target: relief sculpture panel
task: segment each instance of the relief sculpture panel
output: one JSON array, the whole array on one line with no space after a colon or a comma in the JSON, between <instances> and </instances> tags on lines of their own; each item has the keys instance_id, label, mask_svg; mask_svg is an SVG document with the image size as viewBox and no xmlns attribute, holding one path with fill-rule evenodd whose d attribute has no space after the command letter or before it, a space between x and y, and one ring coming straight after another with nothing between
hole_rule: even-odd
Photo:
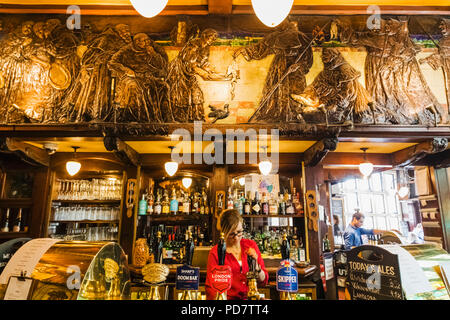
<instances>
[{"instance_id":1,"label":"relief sculpture panel","mask_svg":"<svg viewBox=\"0 0 450 320\"><path fill-rule=\"evenodd\" d=\"M165 37L132 25L129 18L126 23L92 25L88 22L79 30L69 30L59 17L50 17L34 20L22 19L6 31L1 20L0 61L0 123L5 124L30 123L122 123L155 124L204 122L221 124L259 123L276 124L296 123L304 125L323 125L327 127L350 127L354 125L414 125L427 126L448 125L448 108L450 80L450 19L442 18L439 22L440 37L434 40L436 48L426 50L415 42L409 31L409 21L393 17L382 19L380 29L369 30L349 24L348 20L332 19L324 25L316 26L310 30L302 30L301 19L289 18L277 27L251 37L247 36L236 42L233 30L228 33L182 21L166 30ZM422 72L427 67L434 72L440 72L445 92L437 96L435 83L429 84L429 76ZM358 59L363 52L365 61Z\"/></svg>"}]
</instances>

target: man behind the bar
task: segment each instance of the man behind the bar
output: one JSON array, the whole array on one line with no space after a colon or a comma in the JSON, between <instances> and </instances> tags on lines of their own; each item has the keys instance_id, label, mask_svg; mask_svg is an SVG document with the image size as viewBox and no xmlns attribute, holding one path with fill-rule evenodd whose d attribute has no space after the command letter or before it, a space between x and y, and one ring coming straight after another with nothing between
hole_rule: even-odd
<instances>
[{"instance_id":1,"label":"man behind the bar","mask_svg":"<svg viewBox=\"0 0 450 320\"><path fill-rule=\"evenodd\" d=\"M364 221L364 216L360 211L354 213L351 222L346 229L344 233L345 250L349 250L355 247L359 246L363 244L361 235L373 235L380 234L384 232L384 230L370 229L366 229L362 228Z\"/></svg>"}]
</instances>

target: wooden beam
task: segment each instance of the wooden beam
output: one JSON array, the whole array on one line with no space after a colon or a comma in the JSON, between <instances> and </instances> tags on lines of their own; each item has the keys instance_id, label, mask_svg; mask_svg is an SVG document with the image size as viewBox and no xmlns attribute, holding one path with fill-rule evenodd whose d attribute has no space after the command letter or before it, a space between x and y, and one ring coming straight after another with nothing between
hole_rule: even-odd
<instances>
[{"instance_id":1,"label":"wooden beam","mask_svg":"<svg viewBox=\"0 0 450 320\"><path fill-rule=\"evenodd\" d=\"M340 166L344 167L347 166L357 166L364 161L364 156L362 152L358 153L334 152L329 152L326 156L322 163L323 165L328 167L333 166L339 167ZM367 159L376 166L392 166L392 161L391 154L373 153L367 153Z\"/></svg>"},{"instance_id":2,"label":"wooden beam","mask_svg":"<svg viewBox=\"0 0 450 320\"><path fill-rule=\"evenodd\" d=\"M38 165L49 166L50 162L50 158L46 151L42 149L32 145L25 143L20 140L13 138L4 137L0 139L0 151L17 154L22 160L33 165Z\"/></svg>"},{"instance_id":3,"label":"wooden beam","mask_svg":"<svg viewBox=\"0 0 450 320\"><path fill-rule=\"evenodd\" d=\"M140 157L138 153L132 148L127 144L117 137L105 136L104 141L105 148L109 151L113 151L116 156L123 162L127 164L131 164L136 167L140 164Z\"/></svg>"},{"instance_id":4,"label":"wooden beam","mask_svg":"<svg viewBox=\"0 0 450 320\"><path fill-rule=\"evenodd\" d=\"M317 142L304 152L304 160L305 166L313 167L320 163L328 153L330 151L336 150L338 142L338 138L325 138Z\"/></svg>"},{"instance_id":5,"label":"wooden beam","mask_svg":"<svg viewBox=\"0 0 450 320\"><path fill-rule=\"evenodd\" d=\"M448 138L433 138L433 139L418 144L398 151L393 153L392 156L393 166L397 167L397 166L401 167L413 164L419 160L430 154L435 154L443 151L447 148L448 144Z\"/></svg>"},{"instance_id":6,"label":"wooden beam","mask_svg":"<svg viewBox=\"0 0 450 320\"><path fill-rule=\"evenodd\" d=\"M232 0L208 0L208 12L211 14L221 14L225 15L233 13L232 12Z\"/></svg>"}]
</instances>

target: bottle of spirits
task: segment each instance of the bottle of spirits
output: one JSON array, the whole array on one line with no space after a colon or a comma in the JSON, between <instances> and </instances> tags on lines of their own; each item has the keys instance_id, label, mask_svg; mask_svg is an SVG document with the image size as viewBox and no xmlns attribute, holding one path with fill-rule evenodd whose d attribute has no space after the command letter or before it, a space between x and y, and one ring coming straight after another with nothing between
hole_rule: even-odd
<instances>
[{"instance_id":1,"label":"bottle of spirits","mask_svg":"<svg viewBox=\"0 0 450 320\"><path fill-rule=\"evenodd\" d=\"M9 218L10 208L7 208L5 220L3 225L0 231L3 232L9 232Z\"/></svg>"},{"instance_id":2,"label":"bottle of spirits","mask_svg":"<svg viewBox=\"0 0 450 320\"><path fill-rule=\"evenodd\" d=\"M147 197L147 215L152 215L154 212L154 198L153 191L151 188L150 192Z\"/></svg>"},{"instance_id":3,"label":"bottle of spirits","mask_svg":"<svg viewBox=\"0 0 450 320\"><path fill-rule=\"evenodd\" d=\"M205 213L205 204L202 196L200 199L199 197L200 209L200 214L204 215Z\"/></svg>"},{"instance_id":4,"label":"bottle of spirits","mask_svg":"<svg viewBox=\"0 0 450 320\"><path fill-rule=\"evenodd\" d=\"M269 202L269 214L275 216L273 215L278 215L279 206L278 203L277 198L275 196L271 196Z\"/></svg>"},{"instance_id":5,"label":"bottle of spirits","mask_svg":"<svg viewBox=\"0 0 450 320\"><path fill-rule=\"evenodd\" d=\"M218 197L217 203L218 213L219 213L223 210L224 206L223 199L223 195L221 192Z\"/></svg>"},{"instance_id":6,"label":"bottle of spirits","mask_svg":"<svg viewBox=\"0 0 450 320\"><path fill-rule=\"evenodd\" d=\"M178 213L178 202L176 194L175 188L172 189L172 194L170 204L170 214L175 215Z\"/></svg>"},{"instance_id":7,"label":"bottle of spirits","mask_svg":"<svg viewBox=\"0 0 450 320\"><path fill-rule=\"evenodd\" d=\"M268 204L266 193L263 193L261 206L262 208L262 214L265 215L269 215L269 202Z\"/></svg>"},{"instance_id":8,"label":"bottle of spirits","mask_svg":"<svg viewBox=\"0 0 450 320\"><path fill-rule=\"evenodd\" d=\"M234 207L234 203L231 192L231 188L229 188L228 191L227 208L228 209L233 209Z\"/></svg>"},{"instance_id":9,"label":"bottle of spirits","mask_svg":"<svg viewBox=\"0 0 450 320\"><path fill-rule=\"evenodd\" d=\"M297 190L294 187L293 189L293 193L294 201L293 199L295 210L295 214L300 215L301 215L302 211L302 205L300 201L300 193L295 191Z\"/></svg>"},{"instance_id":10,"label":"bottle of spirits","mask_svg":"<svg viewBox=\"0 0 450 320\"><path fill-rule=\"evenodd\" d=\"M190 203L189 196L186 192L184 195L182 210L182 213L188 215L190 214Z\"/></svg>"},{"instance_id":11,"label":"bottle of spirits","mask_svg":"<svg viewBox=\"0 0 450 320\"><path fill-rule=\"evenodd\" d=\"M19 211L14 223L12 232L20 232L21 226L22 212L22 208L19 208Z\"/></svg>"},{"instance_id":12,"label":"bottle of spirits","mask_svg":"<svg viewBox=\"0 0 450 320\"><path fill-rule=\"evenodd\" d=\"M142 198L139 202L138 213L140 216L146 215L147 211L147 204L146 197L146 193L144 193L142 194Z\"/></svg>"},{"instance_id":13,"label":"bottle of spirits","mask_svg":"<svg viewBox=\"0 0 450 320\"><path fill-rule=\"evenodd\" d=\"M280 203L279 207L280 207L279 211L280 215L283 215L283 217L286 213L286 201L284 201L284 198L282 194L280 194L278 202Z\"/></svg>"},{"instance_id":14,"label":"bottle of spirits","mask_svg":"<svg viewBox=\"0 0 450 320\"><path fill-rule=\"evenodd\" d=\"M247 195L246 199L245 197L244 208L244 214L247 215L251 214L251 207L250 196L250 192L248 192Z\"/></svg>"},{"instance_id":15,"label":"bottle of spirits","mask_svg":"<svg viewBox=\"0 0 450 320\"><path fill-rule=\"evenodd\" d=\"M207 192L206 194L205 188L202 188L202 195L203 201L205 205L205 214L209 214L210 212L210 205L208 199Z\"/></svg>"},{"instance_id":16,"label":"bottle of spirits","mask_svg":"<svg viewBox=\"0 0 450 320\"><path fill-rule=\"evenodd\" d=\"M295 211L295 209L291 199L291 195L289 193L288 195L288 199L286 203L286 215L294 215Z\"/></svg>"},{"instance_id":17,"label":"bottle of spirits","mask_svg":"<svg viewBox=\"0 0 450 320\"><path fill-rule=\"evenodd\" d=\"M255 195L255 196L252 203L252 214L255 215L259 215L261 212L261 205L260 201L258 197L258 193L256 190Z\"/></svg>"},{"instance_id":18,"label":"bottle of spirits","mask_svg":"<svg viewBox=\"0 0 450 320\"><path fill-rule=\"evenodd\" d=\"M306 262L306 254L305 249L303 245L302 237L299 237L299 247L298 254L300 263L301 262Z\"/></svg>"},{"instance_id":19,"label":"bottle of spirits","mask_svg":"<svg viewBox=\"0 0 450 320\"><path fill-rule=\"evenodd\" d=\"M237 210L241 216L242 214L243 216L244 210L244 205L245 199L243 195L243 193L240 193L239 197L237 199Z\"/></svg>"},{"instance_id":20,"label":"bottle of spirits","mask_svg":"<svg viewBox=\"0 0 450 320\"><path fill-rule=\"evenodd\" d=\"M162 214L169 214L170 210L170 206L168 194L167 190L164 190L164 195L162 203Z\"/></svg>"},{"instance_id":21,"label":"bottle of spirits","mask_svg":"<svg viewBox=\"0 0 450 320\"><path fill-rule=\"evenodd\" d=\"M159 215L162 213L162 209L161 198L160 190L158 188L157 195L157 196L154 208L154 214Z\"/></svg>"}]
</instances>

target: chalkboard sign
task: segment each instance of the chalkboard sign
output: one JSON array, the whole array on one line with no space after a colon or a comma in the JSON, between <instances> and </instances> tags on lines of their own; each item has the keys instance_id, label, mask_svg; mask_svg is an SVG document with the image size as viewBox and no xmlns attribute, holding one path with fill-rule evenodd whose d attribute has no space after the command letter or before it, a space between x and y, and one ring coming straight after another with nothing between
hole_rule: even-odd
<instances>
[{"instance_id":1,"label":"chalkboard sign","mask_svg":"<svg viewBox=\"0 0 450 320\"><path fill-rule=\"evenodd\" d=\"M347 283L352 300L403 300L404 298L401 282L399 264L397 255L393 254L386 250L376 246L363 245L355 248L347 252L347 260L348 274Z\"/></svg>"}]
</instances>

